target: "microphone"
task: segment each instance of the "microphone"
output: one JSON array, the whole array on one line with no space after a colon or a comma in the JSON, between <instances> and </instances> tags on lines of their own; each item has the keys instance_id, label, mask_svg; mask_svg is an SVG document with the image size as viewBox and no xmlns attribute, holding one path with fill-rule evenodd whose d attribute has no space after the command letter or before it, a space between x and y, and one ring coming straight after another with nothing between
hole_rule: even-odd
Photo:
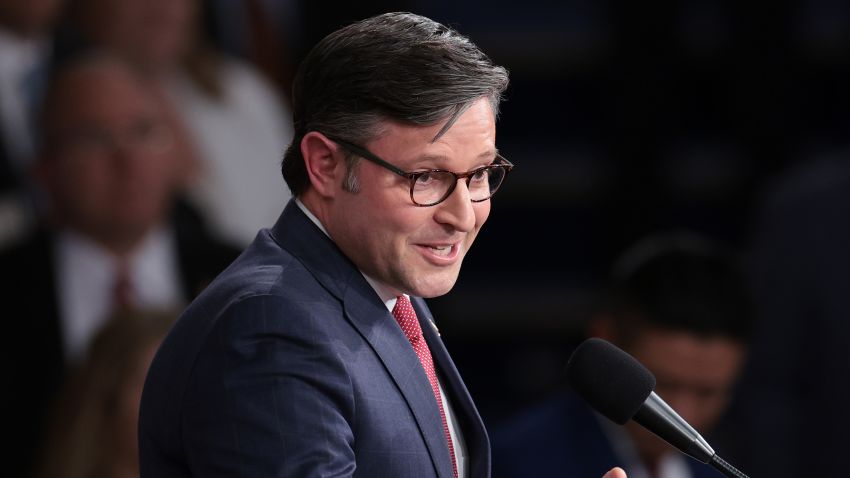
<instances>
[{"instance_id":1,"label":"microphone","mask_svg":"<svg viewBox=\"0 0 850 478\"><path fill-rule=\"evenodd\" d=\"M583 397L585 401L600 413L616 423L624 425L630 418L684 453L704 463L711 465L728 478L749 478L717 455L705 439L654 392L656 381L652 373L632 356L607 341L597 338L590 338L581 343L572 354L567 364L567 378L573 388Z\"/></svg>"}]
</instances>

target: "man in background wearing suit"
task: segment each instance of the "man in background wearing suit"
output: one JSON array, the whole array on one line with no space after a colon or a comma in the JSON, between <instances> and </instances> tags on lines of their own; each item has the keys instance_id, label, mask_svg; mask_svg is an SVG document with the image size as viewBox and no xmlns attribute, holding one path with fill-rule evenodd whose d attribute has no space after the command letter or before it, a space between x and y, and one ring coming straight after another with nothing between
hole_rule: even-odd
<instances>
[{"instance_id":1,"label":"man in background wearing suit","mask_svg":"<svg viewBox=\"0 0 850 478\"><path fill-rule=\"evenodd\" d=\"M140 458L142 477L239 476L487 477L490 473L489 441L481 420L422 299L447 293L455 283L463 259L490 212L490 199L512 166L496 150L495 123L501 95L508 83L507 74L460 34L426 18L410 14L385 14L353 24L325 37L302 62L293 87L295 138L284 158L282 172L294 196L273 228L262 231L252 245L189 307L158 351L144 387L140 418Z\"/></svg>"},{"instance_id":2,"label":"man in background wearing suit","mask_svg":"<svg viewBox=\"0 0 850 478\"><path fill-rule=\"evenodd\" d=\"M28 476L25 470L31 466L50 404L64 378L66 369L75 366L84 355L93 336L115 310L141 308L181 308L235 258L238 251L209 237L197 221L176 205L174 130L167 123L158 99L133 70L120 60L98 52L70 59L58 69L48 88L42 118L43 143L35 165L36 179L45 195L48 216L32 235L0 252L0 288L3 292L5 343L2 362L4 383L4 422L12 439L12 458L6 469L10 476Z\"/></svg>"},{"instance_id":3,"label":"man in background wearing suit","mask_svg":"<svg viewBox=\"0 0 850 478\"><path fill-rule=\"evenodd\" d=\"M706 239L689 232L653 235L637 243L625 253L616 266L608 299L589 323L590 334L613 342L646 366L656 377L658 394L701 434L711 432L726 408L743 363L752 330L753 320L749 296L738 264L728 253ZM496 477L557 476L575 477L590 476L616 465L623 466L632 478L721 478L721 474L709 466L687 457L632 421L622 427L597 414L575 393L563 390L525 410L495 428L493 435ZM711 444L723 455L723 440L710 439Z\"/></svg>"}]
</instances>

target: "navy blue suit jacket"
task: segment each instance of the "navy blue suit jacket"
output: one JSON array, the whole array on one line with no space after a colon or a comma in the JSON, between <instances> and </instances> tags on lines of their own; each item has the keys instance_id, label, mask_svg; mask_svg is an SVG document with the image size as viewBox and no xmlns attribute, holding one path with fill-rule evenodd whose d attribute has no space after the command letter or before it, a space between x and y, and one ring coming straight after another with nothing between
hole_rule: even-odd
<instances>
[{"instance_id":1,"label":"navy blue suit jacket","mask_svg":"<svg viewBox=\"0 0 850 478\"><path fill-rule=\"evenodd\" d=\"M142 398L139 432L142 478L200 477L323 476L451 477L452 467L439 412L427 378L412 347L382 301L361 274L328 237L307 218L294 202L290 202L272 230L262 230L247 250L192 303L161 346L149 371ZM487 477L490 473L489 442L481 420L458 373L434 328L429 323L433 317L421 299L412 299L443 384L466 440L470 477Z\"/></svg>"},{"instance_id":2,"label":"navy blue suit jacket","mask_svg":"<svg viewBox=\"0 0 850 478\"><path fill-rule=\"evenodd\" d=\"M555 395L549 399L524 411L493 430L494 478L552 477L579 478L599 477L615 466L623 467L628 473L628 467L616 453L593 411L577 396L569 391ZM722 475L707 465L686 457L693 478L722 478Z\"/></svg>"}]
</instances>

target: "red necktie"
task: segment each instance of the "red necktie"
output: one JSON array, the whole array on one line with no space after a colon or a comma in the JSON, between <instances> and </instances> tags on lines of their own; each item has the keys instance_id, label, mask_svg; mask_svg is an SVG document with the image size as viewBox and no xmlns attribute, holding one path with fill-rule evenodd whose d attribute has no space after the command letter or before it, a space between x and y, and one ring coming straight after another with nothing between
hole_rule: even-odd
<instances>
[{"instance_id":1,"label":"red necktie","mask_svg":"<svg viewBox=\"0 0 850 478\"><path fill-rule=\"evenodd\" d=\"M114 311L127 311L132 308L134 291L130 277L128 264L124 261L120 261L116 270L115 280L113 286L113 307Z\"/></svg>"},{"instance_id":2,"label":"red necktie","mask_svg":"<svg viewBox=\"0 0 850 478\"><path fill-rule=\"evenodd\" d=\"M458 476L454 449L441 397L437 378L431 354L423 335L418 319L410 301L405 295L398 297L392 313L415 351L426 373L437 403L452 462L454 478Z\"/></svg>"}]
</instances>

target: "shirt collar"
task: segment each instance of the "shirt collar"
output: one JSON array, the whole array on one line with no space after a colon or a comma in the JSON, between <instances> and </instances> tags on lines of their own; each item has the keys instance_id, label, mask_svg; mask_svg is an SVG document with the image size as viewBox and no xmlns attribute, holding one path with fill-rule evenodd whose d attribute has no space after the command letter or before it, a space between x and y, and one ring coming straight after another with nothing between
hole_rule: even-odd
<instances>
[{"instance_id":1,"label":"shirt collar","mask_svg":"<svg viewBox=\"0 0 850 478\"><path fill-rule=\"evenodd\" d=\"M397 294L393 288L371 277L360 271L365 279L373 289L390 312L393 309L397 300ZM296 204L313 223L329 238L333 241L333 239L328 233L317 217L296 197L294 200Z\"/></svg>"}]
</instances>

